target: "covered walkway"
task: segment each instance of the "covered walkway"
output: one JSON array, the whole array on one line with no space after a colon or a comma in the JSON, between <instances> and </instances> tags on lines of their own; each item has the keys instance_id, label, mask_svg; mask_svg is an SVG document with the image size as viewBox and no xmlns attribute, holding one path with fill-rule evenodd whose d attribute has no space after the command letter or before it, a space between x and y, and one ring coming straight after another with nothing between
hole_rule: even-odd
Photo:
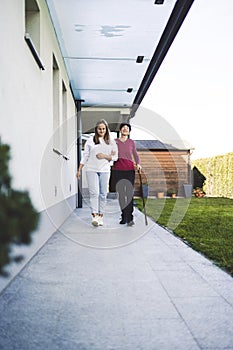
<instances>
[{"instance_id":1,"label":"covered walkway","mask_svg":"<svg viewBox=\"0 0 233 350\"><path fill-rule=\"evenodd\" d=\"M35 350L39 349L60 350L160 350L233 349L233 279L228 275L167 231L149 220L149 225L145 227L143 214L135 210L135 228L118 225L119 214L115 200L111 198L108 202L108 217L103 228L94 228L89 225L89 210L87 206L74 212L0 295L0 349L5 350Z\"/></svg>"}]
</instances>

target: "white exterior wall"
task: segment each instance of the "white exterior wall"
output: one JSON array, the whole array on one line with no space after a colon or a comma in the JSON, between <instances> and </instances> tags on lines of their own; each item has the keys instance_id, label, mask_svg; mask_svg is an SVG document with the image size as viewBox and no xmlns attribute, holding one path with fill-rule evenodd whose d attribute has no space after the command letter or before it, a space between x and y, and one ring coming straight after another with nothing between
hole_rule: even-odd
<instances>
[{"instance_id":1,"label":"white exterior wall","mask_svg":"<svg viewBox=\"0 0 233 350\"><path fill-rule=\"evenodd\" d=\"M37 0L40 11L40 57L45 67L44 71L39 68L24 38L25 32L25 0L1 0L0 23L0 131L1 141L10 145L11 153L10 172L12 176L12 187L21 190L28 190L33 204L39 212L60 202L76 193L76 152L75 133L76 129L75 106L69 86L69 81L50 18L45 0ZM59 102L60 120L62 120L62 80L67 88L67 106L68 128L69 135L67 140L69 161L53 152L53 55L55 56L59 70Z\"/></svg>"}]
</instances>

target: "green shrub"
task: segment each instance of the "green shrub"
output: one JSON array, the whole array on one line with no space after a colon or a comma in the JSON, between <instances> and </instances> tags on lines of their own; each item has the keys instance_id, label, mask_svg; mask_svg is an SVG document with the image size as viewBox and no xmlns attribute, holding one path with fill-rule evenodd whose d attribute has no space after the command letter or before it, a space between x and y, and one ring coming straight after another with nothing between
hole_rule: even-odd
<instances>
[{"instance_id":1,"label":"green shrub","mask_svg":"<svg viewBox=\"0 0 233 350\"><path fill-rule=\"evenodd\" d=\"M11 188L11 177L8 169L8 165L10 158L10 148L8 145L0 143L0 275L8 275L4 269L5 266L12 262L18 262L24 257L20 256L12 256L12 249L13 245L30 244L31 240L31 232L36 229L39 219L39 215L34 208L31 202L29 195L27 191L18 191Z\"/></svg>"}]
</instances>

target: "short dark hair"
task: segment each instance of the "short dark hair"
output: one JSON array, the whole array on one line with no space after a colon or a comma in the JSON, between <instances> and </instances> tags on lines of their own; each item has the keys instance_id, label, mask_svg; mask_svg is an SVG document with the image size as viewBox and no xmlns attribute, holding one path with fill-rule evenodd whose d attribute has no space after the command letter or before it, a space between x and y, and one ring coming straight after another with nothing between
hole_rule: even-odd
<instances>
[{"instance_id":1,"label":"short dark hair","mask_svg":"<svg viewBox=\"0 0 233 350\"><path fill-rule=\"evenodd\" d=\"M129 123L125 122L123 122L122 124L121 122L119 129L121 130L125 125L128 126L130 132L131 130L131 125Z\"/></svg>"}]
</instances>

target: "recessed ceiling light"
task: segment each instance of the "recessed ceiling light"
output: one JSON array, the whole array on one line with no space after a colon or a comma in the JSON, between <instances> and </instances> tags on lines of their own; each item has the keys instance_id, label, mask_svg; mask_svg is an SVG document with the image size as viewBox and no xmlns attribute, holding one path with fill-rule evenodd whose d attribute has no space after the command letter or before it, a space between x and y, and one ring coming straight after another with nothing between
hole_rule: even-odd
<instances>
[{"instance_id":1,"label":"recessed ceiling light","mask_svg":"<svg viewBox=\"0 0 233 350\"><path fill-rule=\"evenodd\" d=\"M144 58L144 56L138 56L136 62L137 63L142 63Z\"/></svg>"},{"instance_id":2,"label":"recessed ceiling light","mask_svg":"<svg viewBox=\"0 0 233 350\"><path fill-rule=\"evenodd\" d=\"M127 91L129 93L131 93L133 90L133 88L128 88Z\"/></svg>"},{"instance_id":3,"label":"recessed ceiling light","mask_svg":"<svg viewBox=\"0 0 233 350\"><path fill-rule=\"evenodd\" d=\"M154 4L161 5L164 3L164 0L155 0Z\"/></svg>"}]
</instances>

